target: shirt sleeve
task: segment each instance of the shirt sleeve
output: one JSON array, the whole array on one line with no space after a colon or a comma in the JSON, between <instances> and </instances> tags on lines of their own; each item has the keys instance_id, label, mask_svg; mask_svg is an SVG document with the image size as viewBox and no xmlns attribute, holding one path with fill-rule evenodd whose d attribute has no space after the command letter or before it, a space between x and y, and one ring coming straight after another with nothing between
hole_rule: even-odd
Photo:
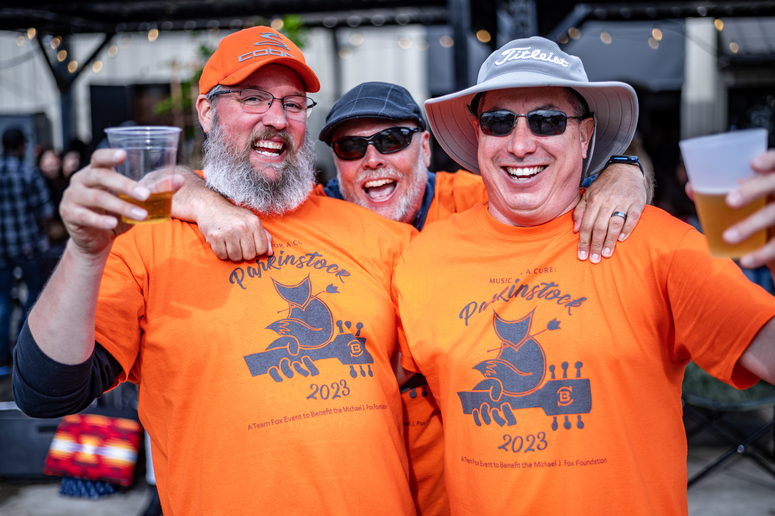
<instances>
[{"instance_id":1,"label":"shirt sleeve","mask_svg":"<svg viewBox=\"0 0 775 516\"><path fill-rule=\"evenodd\" d=\"M24 412L33 417L50 418L79 412L89 406L92 401L114 385L121 371L121 366L98 342L91 357L81 364L73 365L62 364L50 358L40 349L26 323L20 332L14 354L13 394L17 406Z\"/></svg>"},{"instance_id":2,"label":"shirt sleeve","mask_svg":"<svg viewBox=\"0 0 775 516\"><path fill-rule=\"evenodd\" d=\"M775 298L746 278L736 264L728 259L710 258L704 236L693 230L686 233L672 257L667 279L667 295L673 315L675 327L675 345L671 353L675 360L691 359L707 372L715 377L740 389L746 388L756 383L760 379L738 364L740 358L763 325L775 316Z\"/></svg>"}]
</instances>

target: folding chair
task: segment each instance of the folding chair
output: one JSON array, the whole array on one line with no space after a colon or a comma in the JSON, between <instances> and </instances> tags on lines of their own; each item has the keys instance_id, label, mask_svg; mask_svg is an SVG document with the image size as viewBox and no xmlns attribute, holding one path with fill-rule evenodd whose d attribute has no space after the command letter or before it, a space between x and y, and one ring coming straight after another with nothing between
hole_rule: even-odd
<instances>
[{"instance_id":1,"label":"folding chair","mask_svg":"<svg viewBox=\"0 0 775 516\"><path fill-rule=\"evenodd\" d=\"M689 479L688 488L712 472L736 454L743 456L752 460L765 471L775 477L775 456L769 447L758 442L775 427L775 385L761 381L749 389L740 391L712 377L693 363L689 363L686 369L683 385L684 414L697 423L692 429L687 428L687 440L706 429L731 448ZM752 432L747 433L734 425L734 413L770 408L774 412L767 422Z\"/></svg>"}]
</instances>

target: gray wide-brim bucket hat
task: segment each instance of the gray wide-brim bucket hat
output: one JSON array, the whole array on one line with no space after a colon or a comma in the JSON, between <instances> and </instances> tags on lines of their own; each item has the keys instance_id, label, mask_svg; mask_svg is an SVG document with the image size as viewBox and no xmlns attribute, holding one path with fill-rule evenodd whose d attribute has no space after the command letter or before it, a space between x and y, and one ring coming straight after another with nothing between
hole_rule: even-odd
<instances>
[{"instance_id":1,"label":"gray wide-brim bucket hat","mask_svg":"<svg viewBox=\"0 0 775 516\"><path fill-rule=\"evenodd\" d=\"M583 178L600 171L612 155L623 154L634 136L638 118L638 101L634 89L627 84L619 82L589 82L580 58L565 53L553 42L540 36L512 41L490 55L480 69L476 85L461 91L426 101L425 110L433 134L443 148L456 162L469 171L480 173L477 158L478 141L473 119L467 107L478 93L494 90L546 86L571 88L583 96L595 118L595 129L583 170Z\"/></svg>"}]
</instances>

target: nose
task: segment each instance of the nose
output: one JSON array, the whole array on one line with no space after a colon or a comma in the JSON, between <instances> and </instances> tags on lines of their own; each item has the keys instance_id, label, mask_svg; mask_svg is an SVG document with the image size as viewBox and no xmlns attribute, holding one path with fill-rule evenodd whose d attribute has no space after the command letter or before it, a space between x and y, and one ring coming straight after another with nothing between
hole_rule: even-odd
<instances>
[{"instance_id":1,"label":"nose","mask_svg":"<svg viewBox=\"0 0 775 516\"><path fill-rule=\"evenodd\" d=\"M375 169L386 166L386 163L383 154L379 153L375 147L371 143L367 145L366 152L362 160L362 166L365 168Z\"/></svg>"},{"instance_id":2,"label":"nose","mask_svg":"<svg viewBox=\"0 0 775 516\"><path fill-rule=\"evenodd\" d=\"M515 128L509 136L509 141L508 150L517 157L522 158L535 152L537 147L536 138L528 126L527 117L518 117Z\"/></svg>"},{"instance_id":3,"label":"nose","mask_svg":"<svg viewBox=\"0 0 775 516\"><path fill-rule=\"evenodd\" d=\"M279 131L285 129L288 125L288 121L280 99L275 99L267 111L262 116L261 121L264 126L271 127Z\"/></svg>"}]
</instances>

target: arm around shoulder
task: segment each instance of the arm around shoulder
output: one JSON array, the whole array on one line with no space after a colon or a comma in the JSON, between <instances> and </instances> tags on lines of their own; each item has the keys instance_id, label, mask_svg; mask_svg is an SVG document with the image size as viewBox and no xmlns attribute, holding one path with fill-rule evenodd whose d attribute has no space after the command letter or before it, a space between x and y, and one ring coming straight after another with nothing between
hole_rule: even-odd
<instances>
[{"instance_id":1,"label":"arm around shoulder","mask_svg":"<svg viewBox=\"0 0 775 516\"><path fill-rule=\"evenodd\" d=\"M271 237L263 227L259 218L249 210L235 205L215 191L209 188L201 177L184 167L178 167L176 172L184 178L183 187L173 196L172 217L198 224L200 231L218 258L224 260L229 259L236 262L253 259L259 256L272 254Z\"/></svg>"}]
</instances>

